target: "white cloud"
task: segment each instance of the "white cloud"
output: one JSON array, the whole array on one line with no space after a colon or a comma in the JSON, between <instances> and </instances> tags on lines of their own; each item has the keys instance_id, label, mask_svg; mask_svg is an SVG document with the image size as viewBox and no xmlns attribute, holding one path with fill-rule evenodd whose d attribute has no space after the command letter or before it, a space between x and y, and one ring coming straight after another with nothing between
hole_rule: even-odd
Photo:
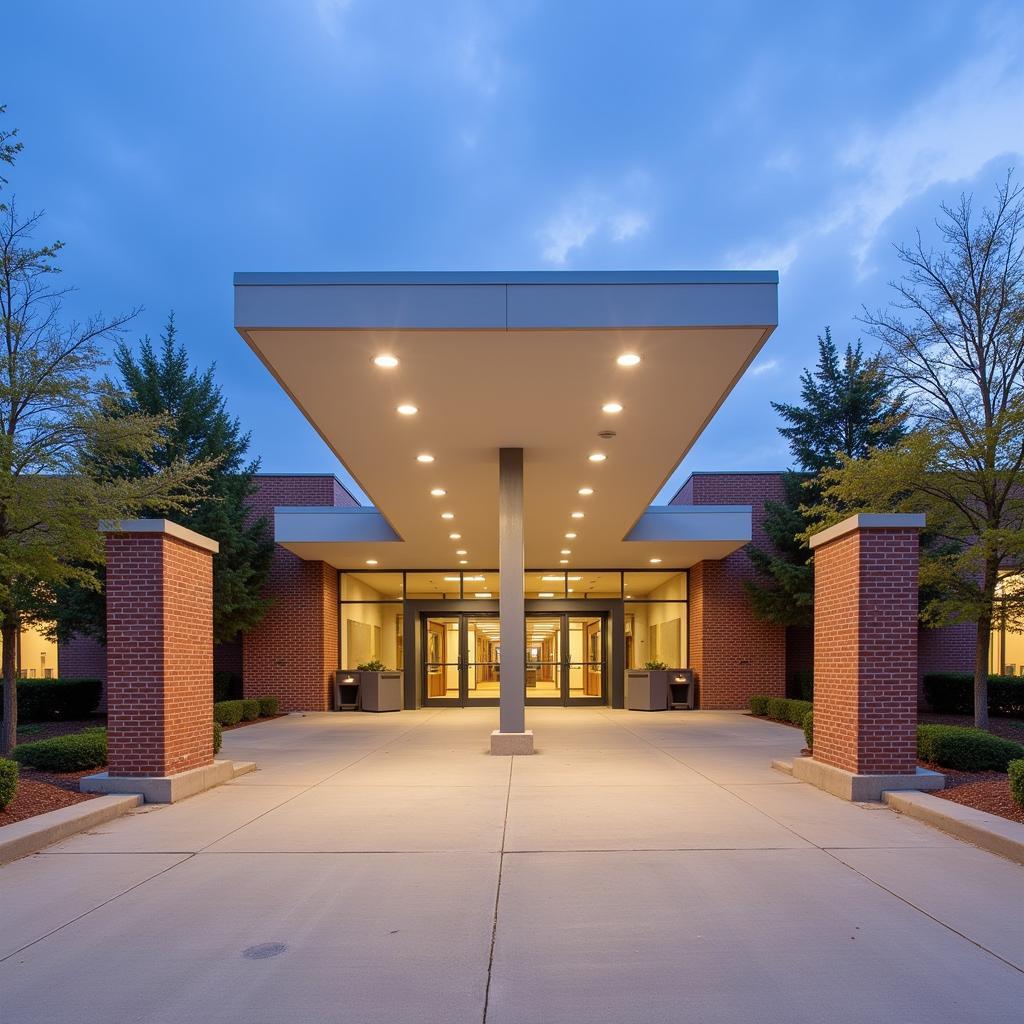
<instances>
[{"instance_id":1,"label":"white cloud","mask_svg":"<svg viewBox=\"0 0 1024 1024\"><path fill-rule=\"evenodd\" d=\"M968 182L996 157L1024 155L1024 62L1020 62L1021 32L1012 26L1000 25L998 39L965 62L933 93L883 128L857 127L839 157L839 169L848 182L834 192L812 220L796 225L782 241L735 250L727 256L733 265L767 265L785 271L810 247L825 237L841 234L861 276L870 272L870 254L884 225L897 210L938 185Z\"/></svg>"},{"instance_id":2,"label":"white cloud","mask_svg":"<svg viewBox=\"0 0 1024 1024\"><path fill-rule=\"evenodd\" d=\"M759 377L773 372L778 369L781 360L775 359L767 359L755 365L749 372L751 376Z\"/></svg>"},{"instance_id":3,"label":"white cloud","mask_svg":"<svg viewBox=\"0 0 1024 1024\"><path fill-rule=\"evenodd\" d=\"M541 254L544 261L557 266L563 266L573 252L582 249L597 238L604 238L614 243L621 244L642 234L649 226L649 216L634 203L618 197L618 193L634 191L646 185L646 175L632 174L626 179L626 183L613 194L583 186L564 201L556 213L540 228L538 235L541 242Z\"/></svg>"}]
</instances>

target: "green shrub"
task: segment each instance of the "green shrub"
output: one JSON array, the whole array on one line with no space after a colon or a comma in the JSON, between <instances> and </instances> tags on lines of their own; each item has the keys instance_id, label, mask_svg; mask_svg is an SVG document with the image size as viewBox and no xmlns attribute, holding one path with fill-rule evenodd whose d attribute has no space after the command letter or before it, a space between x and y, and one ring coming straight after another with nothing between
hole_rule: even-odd
<instances>
[{"instance_id":1,"label":"green shrub","mask_svg":"<svg viewBox=\"0 0 1024 1024\"><path fill-rule=\"evenodd\" d=\"M769 697L767 704L767 714L769 718L778 721L788 721L789 717L788 710L789 701L785 698L775 697Z\"/></svg>"},{"instance_id":2,"label":"green shrub","mask_svg":"<svg viewBox=\"0 0 1024 1024\"><path fill-rule=\"evenodd\" d=\"M19 767L17 762L4 758L0 758L0 811L3 811L14 798L16 794L18 785L18 773Z\"/></svg>"},{"instance_id":3,"label":"green shrub","mask_svg":"<svg viewBox=\"0 0 1024 1024\"><path fill-rule=\"evenodd\" d=\"M1016 803L1024 809L1024 760L1020 759L1016 759L1009 762L1007 769L1011 793Z\"/></svg>"},{"instance_id":4,"label":"green shrub","mask_svg":"<svg viewBox=\"0 0 1024 1024\"><path fill-rule=\"evenodd\" d=\"M919 725L917 729L917 751L919 759L952 769L966 771L1006 771L1008 763L1012 760L1024 757L1024 746L973 728L941 725Z\"/></svg>"},{"instance_id":5,"label":"green shrub","mask_svg":"<svg viewBox=\"0 0 1024 1024\"><path fill-rule=\"evenodd\" d=\"M242 689L240 676L233 672L227 671L214 671L213 676L213 687L214 701L219 702L241 698Z\"/></svg>"},{"instance_id":6,"label":"green shrub","mask_svg":"<svg viewBox=\"0 0 1024 1024\"><path fill-rule=\"evenodd\" d=\"M764 695L755 695L750 697L749 702L749 706L751 714L762 717L768 715L768 708L769 698Z\"/></svg>"},{"instance_id":7,"label":"green shrub","mask_svg":"<svg viewBox=\"0 0 1024 1024\"><path fill-rule=\"evenodd\" d=\"M272 717L278 714L279 708L279 700L275 697L262 697L258 699L260 707L260 717Z\"/></svg>"},{"instance_id":8,"label":"green shrub","mask_svg":"<svg viewBox=\"0 0 1024 1024\"><path fill-rule=\"evenodd\" d=\"M215 756L219 753L222 745L222 727L216 720L213 724L213 752Z\"/></svg>"},{"instance_id":9,"label":"green shrub","mask_svg":"<svg viewBox=\"0 0 1024 1024\"><path fill-rule=\"evenodd\" d=\"M974 687L973 674L964 672L927 673L923 680L924 695L931 710L941 714L973 714L974 702ZM988 703L990 715L1013 717L1024 717L1024 676L990 675L988 679Z\"/></svg>"},{"instance_id":10,"label":"green shrub","mask_svg":"<svg viewBox=\"0 0 1024 1024\"><path fill-rule=\"evenodd\" d=\"M101 767L107 763L107 731L102 728L93 728L77 733L19 745L12 752L12 758L20 764L45 771L60 772L72 772Z\"/></svg>"},{"instance_id":11,"label":"green shrub","mask_svg":"<svg viewBox=\"0 0 1024 1024\"><path fill-rule=\"evenodd\" d=\"M23 721L69 720L86 718L97 708L102 692L102 681L98 679L55 678L51 679L22 679L17 682L18 716Z\"/></svg>"},{"instance_id":12,"label":"green shrub","mask_svg":"<svg viewBox=\"0 0 1024 1024\"><path fill-rule=\"evenodd\" d=\"M242 720L243 714L243 701L238 700L216 702L213 706L213 713L214 721L223 726L229 726L237 724Z\"/></svg>"},{"instance_id":13,"label":"green shrub","mask_svg":"<svg viewBox=\"0 0 1024 1024\"><path fill-rule=\"evenodd\" d=\"M241 701L242 707L242 719L246 721L254 721L260 717L260 702L256 699L244 699Z\"/></svg>"},{"instance_id":14,"label":"green shrub","mask_svg":"<svg viewBox=\"0 0 1024 1024\"><path fill-rule=\"evenodd\" d=\"M803 720L802 725L805 738L806 748L813 750L813 709L806 711Z\"/></svg>"},{"instance_id":15,"label":"green shrub","mask_svg":"<svg viewBox=\"0 0 1024 1024\"><path fill-rule=\"evenodd\" d=\"M789 700L787 703L787 720L792 724L802 727L807 713L812 710L813 706L810 702L799 700Z\"/></svg>"},{"instance_id":16,"label":"green shrub","mask_svg":"<svg viewBox=\"0 0 1024 1024\"><path fill-rule=\"evenodd\" d=\"M385 665L380 659L374 659L357 665L357 671L376 672L380 672L385 671Z\"/></svg>"}]
</instances>

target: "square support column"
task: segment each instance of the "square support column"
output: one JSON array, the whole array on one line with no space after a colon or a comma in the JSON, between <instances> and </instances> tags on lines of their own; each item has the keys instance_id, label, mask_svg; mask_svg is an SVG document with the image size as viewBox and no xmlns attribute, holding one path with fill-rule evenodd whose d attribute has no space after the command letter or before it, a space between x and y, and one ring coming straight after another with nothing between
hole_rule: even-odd
<instances>
[{"instance_id":1,"label":"square support column","mask_svg":"<svg viewBox=\"0 0 1024 1024\"><path fill-rule=\"evenodd\" d=\"M499 454L499 597L501 665L499 729L491 734L491 754L533 754L533 733L525 729L525 620L524 577L525 567L523 513L523 450L519 448L501 448Z\"/></svg>"},{"instance_id":2,"label":"square support column","mask_svg":"<svg viewBox=\"0 0 1024 1024\"><path fill-rule=\"evenodd\" d=\"M814 721L812 757L793 760L793 775L847 799L878 800L885 789L941 789L942 775L918 770L916 753L919 530L924 526L924 515L882 515L859 514L813 536L810 543L815 553Z\"/></svg>"},{"instance_id":3,"label":"square support column","mask_svg":"<svg viewBox=\"0 0 1024 1024\"><path fill-rule=\"evenodd\" d=\"M214 762L212 704L213 639L212 558L218 550L217 542L166 520L152 519L101 523L106 539L108 772L82 780L83 791L137 792L164 803L233 777L232 762Z\"/></svg>"}]
</instances>

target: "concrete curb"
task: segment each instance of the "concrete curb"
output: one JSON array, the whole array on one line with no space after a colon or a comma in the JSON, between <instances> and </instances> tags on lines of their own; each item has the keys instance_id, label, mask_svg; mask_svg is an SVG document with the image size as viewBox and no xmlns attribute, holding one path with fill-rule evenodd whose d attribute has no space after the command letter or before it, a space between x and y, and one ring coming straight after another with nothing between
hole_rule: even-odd
<instances>
[{"instance_id":1,"label":"concrete curb","mask_svg":"<svg viewBox=\"0 0 1024 1024\"><path fill-rule=\"evenodd\" d=\"M1010 820L925 793L888 791L883 794L884 802L893 809L988 851L1024 865L1024 825Z\"/></svg>"},{"instance_id":2,"label":"concrete curb","mask_svg":"<svg viewBox=\"0 0 1024 1024\"><path fill-rule=\"evenodd\" d=\"M255 769L255 762L233 762L229 760L215 760L210 764L169 776L153 777L111 776L106 772L84 777L80 781L80 791L109 794L140 794L146 803L172 804L225 783L232 781L239 776Z\"/></svg>"},{"instance_id":3,"label":"concrete curb","mask_svg":"<svg viewBox=\"0 0 1024 1024\"><path fill-rule=\"evenodd\" d=\"M142 804L142 797L137 794L99 797L0 827L0 864L4 864L36 852L58 841L123 815Z\"/></svg>"}]
</instances>

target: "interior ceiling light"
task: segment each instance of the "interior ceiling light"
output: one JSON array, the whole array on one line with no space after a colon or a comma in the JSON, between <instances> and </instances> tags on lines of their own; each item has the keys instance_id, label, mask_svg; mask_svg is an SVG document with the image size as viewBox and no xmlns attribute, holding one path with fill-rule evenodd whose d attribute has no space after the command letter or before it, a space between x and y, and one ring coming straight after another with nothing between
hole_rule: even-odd
<instances>
[{"instance_id":1,"label":"interior ceiling light","mask_svg":"<svg viewBox=\"0 0 1024 1024\"><path fill-rule=\"evenodd\" d=\"M560 554L564 555L568 555L571 554L571 549L560 549Z\"/></svg>"},{"instance_id":2,"label":"interior ceiling light","mask_svg":"<svg viewBox=\"0 0 1024 1024\"><path fill-rule=\"evenodd\" d=\"M375 559L367 559L366 564L370 566L374 566L378 564L378 561Z\"/></svg>"},{"instance_id":3,"label":"interior ceiling light","mask_svg":"<svg viewBox=\"0 0 1024 1024\"><path fill-rule=\"evenodd\" d=\"M383 368L394 368L399 364L399 360L391 354L382 354L375 357L373 361L376 366Z\"/></svg>"},{"instance_id":4,"label":"interior ceiling light","mask_svg":"<svg viewBox=\"0 0 1024 1024\"><path fill-rule=\"evenodd\" d=\"M450 520L454 519L454 513L449 511L441 513L441 518L445 520Z\"/></svg>"},{"instance_id":5,"label":"interior ceiling light","mask_svg":"<svg viewBox=\"0 0 1024 1024\"><path fill-rule=\"evenodd\" d=\"M576 539L577 534L573 532L569 532L565 534L564 533L564 537L569 540Z\"/></svg>"},{"instance_id":6,"label":"interior ceiling light","mask_svg":"<svg viewBox=\"0 0 1024 1024\"><path fill-rule=\"evenodd\" d=\"M462 536L460 533L452 533L448 535L450 540L460 540Z\"/></svg>"},{"instance_id":7,"label":"interior ceiling light","mask_svg":"<svg viewBox=\"0 0 1024 1024\"><path fill-rule=\"evenodd\" d=\"M581 496L590 496L594 494L593 488L589 487L580 487L577 493Z\"/></svg>"},{"instance_id":8,"label":"interior ceiling light","mask_svg":"<svg viewBox=\"0 0 1024 1024\"><path fill-rule=\"evenodd\" d=\"M630 367L639 364L641 360L638 354L631 352L621 354L617 357L616 361L619 366Z\"/></svg>"},{"instance_id":9,"label":"interior ceiling light","mask_svg":"<svg viewBox=\"0 0 1024 1024\"><path fill-rule=\"evenodd\" d=\"M457 549L455 553L459 556L463 556L467 554L468 553L466 549Z\"/></svg>"},{"instance_id":10,"label":"interior ceiling light","mask_svg":"<svg viewBox=\"0 0 1024 1024\"><path fill-rule=\"evenodd\" d=\"M447 491L443 488L438 487L431 489L430 494L436 497L445 496Z\"/></svg>"},{"instance_id":11,"label":"interior ceiling light","mask_svg":"<svg viewBox=\"0 0 1024 1024\"><path fill-rule=\"evenodd\" d=\"M565 577L561 574L557 575L545 575L540 578L544 582L562 582ZM582 576L571 575L567 577L569 581L581 581Z\"/></svg>"},{"instance_id":12,"label":"interior ceiling light","mask_svg":"<svg viewBox=\"0 0 1024 1024\"><path fill-rule=\"evenodd\" d=\"M567 559L560 559L560 564L567 565L569 560Z\"/></svg>"},{"instance_id":13,"label":"interior ceiling light","mask_svg":"<svg viewBox=\"0 0 1024 1024\"><path fill-rule=\"evenodd\" d=\"M489 592L477 592L475 596L478 598L486 599L492 597L492 594Z\"/></svg>"},{"instance_id":14,"label":"interior ceiling light","mask_svg":"<svg viewBox=\"0 0 1024 1024\"><path fill-rule=\"evenodd\" d=\"M606 402L602 407L602 411L609 414L616 414L622 411L623 407L619 402Z\"/></svg>"},{"instance_id":15,"label":"interior ceiling light","mask_svg":"<svg viewBox=\"0 0 1024 1024\"><path fill-rule=\"evenodd\" d=\"M418 408L414 405L406 403L398 406L396 411L400 414L406 416L410 416L414 415L418 412Z\"/></svg>"},{"instance_id":16,"label":"interior ceiling light","mask_svg":"<svg viewBox=\"0 0 1024 1024\"><path fill-rule=\"evenodd\" d=\"M606 460L606 455L601 452L595 452L588 456L590 462L596 463L600 463Z\"/></svg>"},{"instance_id":17,"label":"interior ceiling light","mask_svg":"<svg viewBox=\"0 0 1024 1024\"><path fill-rule=\"evenodd\" d=\"M463 559L459 561L460 566L461 565L465 565L468 564L467 560Z\"/></svg>"},{"instance_id":18,"label":"interior ceiling light","mask_svg":"<svg viewBox=\"0 0 1024 1024\"><path fill-rule=\"evenodd\" d=\"M416 460L421 463L432 463L434 460L434 456L426 453L422 453L416 456Z\"/></svg>"},{"instance_id":19,"label":"interior ceiling light","mask_svg":"<svg viewBox=\"0 0 1024 1024\"><path fill-rule=\"evenodd\" d=\"M576 519L580 519L584 518L584 513L581 511L575 511L571 513L571 518Z\"/></svg>"},{"instance_id":20,"label":"interior ceiling light","mask_svg":"<svg viewBox=\"0 0 1024 1024\"><path fill-rule=\"evenodd\" d=\"M655 557L656 558L650 558L649 561L652 564L660 564L662 560L663 559L659 558Z\"/></svg>"},{"instance_id":21,"label":"interior ceiling light","mask_svg":"<svg viewBox=\"0 0 1024 1024\"><path fill-rule=\"evenodd\" d=\"M541 598L553 598L555 593L551 592L540 592L538 596Z\"/></svg>"}]
</instances>

